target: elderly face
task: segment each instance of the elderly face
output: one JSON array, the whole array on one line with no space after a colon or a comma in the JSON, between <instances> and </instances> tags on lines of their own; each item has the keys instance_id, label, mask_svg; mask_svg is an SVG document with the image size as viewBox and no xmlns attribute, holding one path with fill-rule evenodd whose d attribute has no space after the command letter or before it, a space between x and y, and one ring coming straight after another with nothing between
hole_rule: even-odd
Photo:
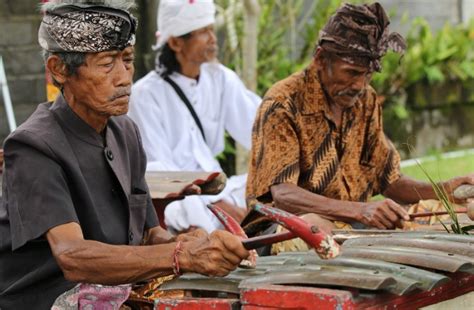
<instances>
[{"instance_id":1,"label":"elderly face","mask_svg":"<svg viewBox=\"0 0 474 310\"><path fill-rule=\"evenodd\" d=\"M133 61L134 59L134 48L130 46L121 51L117 50L94 53L87 54L85 64L78 68L77 74L68 76L63 84L66 95L70 98L67 102L76 110L88 111L86 113L79 113L93 118L102 117L106 118L127 113L134 69Z\"/></svg>"},{"instance_id":2,"label":"elderly face","mask_svg":"<svg viewBox=\"0 0 474 310\"><path fill-rule=\"evenodd\" d=\"M216 58L218 49L217 44L217 39L214 30L214 25L210 25L191 32L191 36L188 38L179 38L180 41L179 46L179 50L175 50L175 52L180 53L184 60L196 64L201 64L212 60Z\"/></svg>"},{"instance_id":3,"label":"elderly face","mask_svg":"<svg viewBox=\"0 0 474 310\"><path fill-rule=\"evenodd\" d=\"M370 82L372 77L372 72L366 67L349 63L338 57L325 57L321 62L320 78L323 85L331 102L343 108L348 108L352 107L363 93Z\"/></svg>"}]
</instances>

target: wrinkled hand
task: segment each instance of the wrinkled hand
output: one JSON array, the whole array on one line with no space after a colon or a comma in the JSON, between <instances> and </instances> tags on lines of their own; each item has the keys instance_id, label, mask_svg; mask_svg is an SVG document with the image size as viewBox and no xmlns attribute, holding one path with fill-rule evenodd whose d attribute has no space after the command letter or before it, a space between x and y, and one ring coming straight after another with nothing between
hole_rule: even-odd
<instances>
[{"instance_id":1,"label":"wrinkled hand","mask_svg":"<svg viewBox=\"0 0 474 310\"><path fill-rule=\"evenodd\" d=\"M182 252L178 257L181 270L194 272L210 276L225 276L237 267L241 260L249 257L249 252L243 246L240 238L226 231L219 230L206 237L197 239L193 241L183 243L182 248Z\"/></svg>"},{"instance_id":2,"label":"wrinkled hand","mask_svg":"<svg viewBox=\"0 0 474 310\"><path fill-rule=\"evenodd\" d=\"M366 203L362 206L358 220L360 222L368 226L375 227L379 229L392 229L396 227L403 228L402 220L410 220L408 212L402 207L391 199L385 199L383 200Z\"/></svg>"},{"instance_id":3,"label":"wrinkled hand","mask_svg":"<svg viewBox=\"0 0 474 310\"><path fill-rule=\"evenodd\" d=\"M188 232L180 234L176 237L176 241L188 242L189 241L194 241L201 238L205 238L209 235L208 234L205 230L198 228L194 229L193 229Z\"/></svg>"},{"instance_id":4,"label":"wrinkled hand","mask_svg":"<svg viewBox=\"0 0 474 310\"><path fill-rule=\"evenodd\" d=\"M463 203L467 201L464 199L458 200L460 199L455 199L453 193L456 189L458 187L461 185L465 184L469 184L474 185L474 174L468 174L468 175L456 177L453 178L440 184L442 189L444 189L448 195L448 196L452 202L453 201L457 203Z\"/></svg>"}]
</instances>

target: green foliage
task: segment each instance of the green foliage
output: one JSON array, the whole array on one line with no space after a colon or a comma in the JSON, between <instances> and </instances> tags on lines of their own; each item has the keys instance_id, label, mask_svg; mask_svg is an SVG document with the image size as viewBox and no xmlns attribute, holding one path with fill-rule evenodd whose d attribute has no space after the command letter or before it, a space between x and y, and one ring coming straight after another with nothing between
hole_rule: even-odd
<instances>
[{"instance_id":1,"label":"green foliage","mask_svg":"<svg viewBox=\"0 0 474 310\"><path fill-rule=\"evenodd\" d=\"M268 1L260 0L260 14L258 40L257 93L263 95L271 85L295 72L302 70L310 61L318 39L319 31L328 19L343 2L343 0L321 0L317 1L293 0L280 0ZM241 72L242 60L240 49L235 49L227 37L229 33L228 27L222 27L223 33L218 37L222 38L220 43L221 47L220 58L225 65L234 69L237 73ZM243 35L243 25L242 12L238 15L234 15L231 22L227 16L226 22L234 25L240 47ZM217 0L216 2L220 7L225 8L238 2L231 0ZM362 1L355 0L350 3L357 3Z\"/></svg>"},{"instance_id":2,"label":"green foliage","mask_svg":"<svg viewBox=\"0 0 474 310\"><path fill-rule=\"evenodd\" d=\"M463 234L467 235L472 228L471 226L462 226L460 225L454 204L449 198L445 188L441 185L436 182L420 163L417 163L418 167L422 170L432 187L438 199L441 203L447 212L451 220L451 223L448 228L447 224L445 224L442 220L438 218L438 220L444 228L448 233Z\"/></svg>"},{"instance_id":3,"label":"green foliage","mask_svg":"<svg viewBox=\"0 0 474 310\"><path fill-rule=\"evenodd\" d=\"M422 18L415 18L412 23L407 38L408 48L406 53L402 59L396 54L390 53L383 58L383 71L374 76L373 84L377 91L387 97L388 102L403 106L407 103L407 91L414 93L408 94L409 100L415 101L407 104L418 106L429 105L431 100L426 100L426 94L417 94L414 86L423 85L430 85L435 88L447 84L454 84L467 85L473 82L474 76L474 19L467 25L452 25L447 23L437 32L432 31L427 21ZM448 103L459 103L459 96L453 96L443 99Z\"/></svg>"}]
</instances>

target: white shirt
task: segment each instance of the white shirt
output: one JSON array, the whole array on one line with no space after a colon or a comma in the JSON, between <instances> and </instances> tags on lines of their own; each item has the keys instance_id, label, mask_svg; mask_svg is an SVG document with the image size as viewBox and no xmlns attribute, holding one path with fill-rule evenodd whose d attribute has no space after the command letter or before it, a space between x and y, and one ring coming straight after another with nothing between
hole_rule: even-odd
<instances>
[{"instance_id":1,"label":"white shirt","mask_svg":"<svg viewBox=\"0 0 474 310\"><path fill-rule=\"evenodd\" d=\"M257 108L262 99L248 90L233 71L217 63L202 64L198 81L174 72L170 77L181 89L192 105L202 124L206 139L205 141L191 114L174 89L154 71L137 81L132 88L129 115L139 127L148 161L147 170L156 171L223 171L215 157L223 151L225 146L224 133L228 132L231 137L249 150L251 143L251 131ZM171 203L165 210L165 221L168 226L177 231L186 229L191 225L200 227L210 231L222 227L205 205L222 199L245 208L245 184L246 176L231 177L224 191L219 196L199 196L187 197L185 200Z\"/></svg>"}]
</instances>

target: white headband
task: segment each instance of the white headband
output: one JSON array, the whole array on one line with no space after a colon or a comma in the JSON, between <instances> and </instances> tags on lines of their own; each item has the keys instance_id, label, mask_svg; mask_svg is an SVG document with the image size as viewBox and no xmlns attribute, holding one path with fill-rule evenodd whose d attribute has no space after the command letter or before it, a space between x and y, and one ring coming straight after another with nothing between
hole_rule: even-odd
<instances>
[{"instance_id":1,"label":"white headband","mask_svg":"<svg viewBox=\"0 0 474 310\"><path fill-rule=\"evenodd\" d=\"M162 47L167 42L170 37L177 37L189 33L193 31L210 25L215 22L215 6L213 0L161 0L158 8L157 27L157 42L153 49L156 50Z\"/></svg>"}]
</instances>

